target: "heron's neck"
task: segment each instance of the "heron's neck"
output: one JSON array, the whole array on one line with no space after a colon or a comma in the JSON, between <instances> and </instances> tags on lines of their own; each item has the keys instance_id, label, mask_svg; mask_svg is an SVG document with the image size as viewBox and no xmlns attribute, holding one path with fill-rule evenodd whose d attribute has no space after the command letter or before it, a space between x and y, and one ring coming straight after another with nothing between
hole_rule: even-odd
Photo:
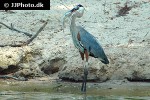
<instances>
[{"instance_id":1,"label":"heron's neck","mask_svg":"<svg viewBox=\"0 0 150 100\"><path fill-rule=\"evenodd\" d=\"M76 24L75 23L76 17L74 16L72 16L70 28L71 30L75 30L76 28Z\"/></svg>"}]
</instances>

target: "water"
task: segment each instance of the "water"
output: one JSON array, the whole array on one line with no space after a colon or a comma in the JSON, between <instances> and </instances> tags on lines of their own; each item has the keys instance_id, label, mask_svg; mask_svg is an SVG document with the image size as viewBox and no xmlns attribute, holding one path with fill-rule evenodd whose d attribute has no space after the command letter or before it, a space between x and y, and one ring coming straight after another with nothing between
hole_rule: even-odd
<instances>
[{"instance_id":1,"label":"water","mask_svg":"<svg viewBox=\"0 0 150 100\"><path fill-rule=\"evenodd\" d=\"M79 95L75 94L57 93L52 93L36 92L23 92L7 91L3 91L5 92L0 92L0 100L150 100L150 97L141 97L135 96L135 97L119 96L96 96L81 94L83 95L79 94L81 95L77 94Z\"/></svg>"},{"instance_id":2,"label":"water","mask_svg":"<svg viewBox=\"0 0 150 100\"><path fill-rule=\"evenodd\" d=\"M19 81L0 81L0 100L150 100L150 84L148 83L125 83L119 84L121 83L117 81L116 83L109 82L99 83L88 83L87 88L87 93L85 94L80 92L81 87L81 83L59 82L61 83L56 82L52 82L46 81L48 82L42 81L29 81L23 82Z\"/></svg>"}]
</instances>

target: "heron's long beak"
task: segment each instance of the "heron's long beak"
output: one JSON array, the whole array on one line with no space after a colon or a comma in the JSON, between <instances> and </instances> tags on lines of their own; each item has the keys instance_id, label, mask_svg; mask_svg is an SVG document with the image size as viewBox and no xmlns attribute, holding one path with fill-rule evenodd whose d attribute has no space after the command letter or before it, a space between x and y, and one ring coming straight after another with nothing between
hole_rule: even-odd
<instances>
[{"instance_id":1,"label":"heron's long beak","mask_svg":"<svg viewBox=\"0 0 150 100\"><path fill-rule=\"evenodd\" d=\"M62 20L62 25L63 31L64 33L65 22L66 18L70 17L72 13L73 12L69 11L65 13Z\"/></svg>"},{"instance_id":2,"label":"heron's long beak","mask_svg":"<svg viewBox=\"0 0 150 100\"><path fill-rule=\"evenodd\" d=\"M74 11L76 11L77 8L74 8L65 13L62 19L62 25L63 31L64 33L65 23L66 18L72 17L71 16ZM84 7L84 9L85 9L85 8Z\"/></svg>"}]
</instances>

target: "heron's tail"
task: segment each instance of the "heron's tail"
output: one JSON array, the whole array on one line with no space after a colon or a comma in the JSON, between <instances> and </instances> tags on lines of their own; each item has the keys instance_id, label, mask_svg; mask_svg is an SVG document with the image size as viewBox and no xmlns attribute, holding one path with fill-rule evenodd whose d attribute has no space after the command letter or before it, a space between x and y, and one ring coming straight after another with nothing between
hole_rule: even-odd
<instances>
[{"instance_id":1,"label":"heron's tail","mask_svg":"<svg viewBox=\"0 0 150 100\"><path fill-rule=\"evenodd\" d=\"M109 64L109 61L107 57L103 58L98 58L101 62L105 64Z\"/></svg>"}]
</instances>

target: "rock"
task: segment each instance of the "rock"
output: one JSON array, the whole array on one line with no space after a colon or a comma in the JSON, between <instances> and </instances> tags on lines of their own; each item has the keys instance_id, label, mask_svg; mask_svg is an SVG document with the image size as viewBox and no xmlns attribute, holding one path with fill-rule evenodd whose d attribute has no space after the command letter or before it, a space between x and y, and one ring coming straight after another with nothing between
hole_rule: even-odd
<instances>
[{"instance_id":1,"label":"rock","mask_svg":"<svg viewBox=\"0 0 150 100\"><path fill-rule=\"evenodd\" d=\"M45 63L45 67L44 65L41 69L44 73L49 75L55 73L56 73L60 70L61 66L63 66L66 62L63 58L59 58L57 57L53 59L51 59L46 65Z\"/></svg>"},{"instance_id":2,"label":"rock","mask_svg":"<svg viewBox=\"0 0 150 100\"><path fill-rule=\"evenodd\" d=\"M0 61L3 63L0 63L0 73L3 74L14 73L18 75L20 75L24 77L37 76L42 76L43 74L43 73L39 67L40 65L44 60L41 56L40 50L36 48L33 48L29 46L28 47L24 46L26 47L18 47L14 48L12 47L7 48L9 47L4 47L1 49L0 50L0 54L1 58L2 58L4 59L0 59Z\"/></svg>"},{"instance_id":3,"label":"rock","mask_svg":"<svg viewBox=\"0 0 150 100\"><path fill-rule=\"evenodd\" d=\"M1 68L0 72L1 71L8 68L8 66L12 65L13 66L17 66L21 61L24 56L25 52L26 52L28 51L24 51L23 48L17 48L7 47L3 47L5 48L1 48L0 51L0 70Z\"/></svg>"},{"instance_id":4,"label":"rock","mask_svg":"<svg viewBox=\"0 0 150 100\"><path fill-rule=\"evenodd\" d=\"M64 68L60 71L59 72L58 77L63 80L72 81L82 81L83 79L84 67L82 66L84 66L80 57L80 53L79 56L73 57L75 58L70 58L64 66ZM91 61L88 61L93 63L89 63L89 69L88 67L89 72L88 77L88 81L106 81L108 78L106 72L107 74L107 69L106 71L103 67L105 66L101 63L97 63L99 62L99 60L92 58L91 57Z\"/></svg>"},{"instance_id":5,"label":"rock","mask_svg":"<svg viewBox=\"0 0 150 100\"><path fill-rule=\"evenodd\" d=\"M149 52L148 47L143 47L137 48L133 47L127 48L122 49L122 47L117 47L119 48L111 48L106 52L109 54L108 57L110 61L110 65L109 63L107 66L103 64L98 60L90 57L89 62L89 71L88 80L97 81L107 81L108 79L115 80L122 80L127 78L138 79L136 78L143 79L150 79L149 75L150 65L149 61L150 59L148 53ZM83 64L81 63L82 61L79 54L79 56L75 56L76 55L75 53L73 58L68 58L68 60L64 67L59 73L59 78L65 80L81 81L83 76ZM147 53L139 53L143 51L143 48ZM114 51L118 51L116 52L114 54ZM70 57L69 55L68 57Z\"/></svg>"},{"instance_id":6,"label":"rock","mask_svg":"<svg viewBox=\"0 0 150 100\"><path fill-rule=\"evenodd\" d=\"M10 65L9 65L7 69L4 69L0 71L0 75L3 74L9 74L17 72L19 69L19 67L18 66Z\"/></svg>"}]
</instances>

